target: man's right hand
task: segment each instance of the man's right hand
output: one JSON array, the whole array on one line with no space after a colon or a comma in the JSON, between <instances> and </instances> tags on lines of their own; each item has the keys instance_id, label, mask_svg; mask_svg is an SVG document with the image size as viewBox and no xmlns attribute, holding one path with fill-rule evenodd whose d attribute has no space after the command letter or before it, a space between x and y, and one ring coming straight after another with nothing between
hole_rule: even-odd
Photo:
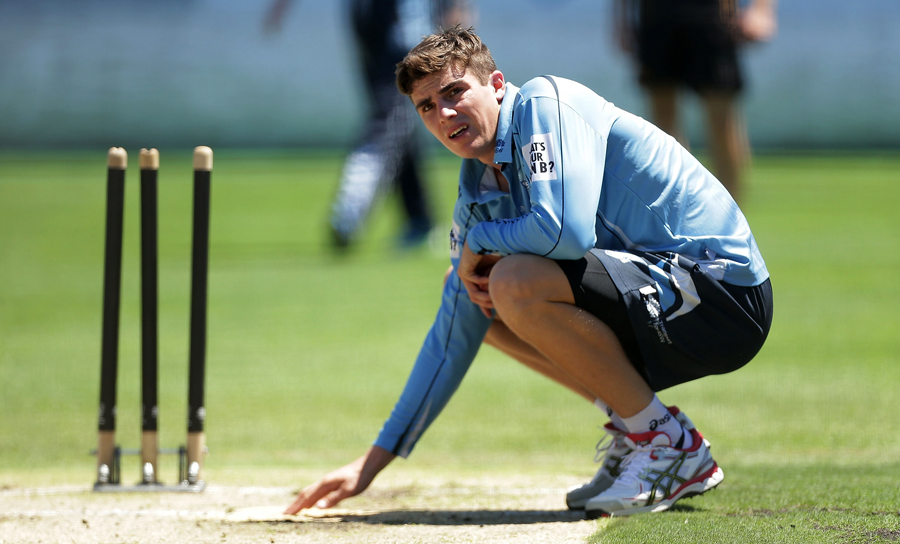
<instances>
[{"instance_id":1,"label":"man's right hand","mask_svg":"<svg viewBox=\"0 0 900 544\"><path fill-rule=\"evenodd\" d=\"M372 446L366 454L351 463L332 472L327 474L318 481L308 486L301 491L294 503L287 508L284 513L288 515L294 515L304 509L315 507L323 509L332 507L347 498L357 495L365 490L371 483L375 476L397 456L378 446Z\"/></svg>"},{"instance_id":2,"label":"man's right hand","mask_svg":"<svg viewBox=\"0 0 900 544\"><path fill-rule=\"evenodd\" d=\"M490 254L483 255L474 253L469 247L468 242L464 242L461 254L457 272L463 285L467 291L472 302L479 306L482 312L487 318L491 318L493 306L489 293L489 276L492 268L502 257L498 255Z\"/></svg>"}]
</instances>

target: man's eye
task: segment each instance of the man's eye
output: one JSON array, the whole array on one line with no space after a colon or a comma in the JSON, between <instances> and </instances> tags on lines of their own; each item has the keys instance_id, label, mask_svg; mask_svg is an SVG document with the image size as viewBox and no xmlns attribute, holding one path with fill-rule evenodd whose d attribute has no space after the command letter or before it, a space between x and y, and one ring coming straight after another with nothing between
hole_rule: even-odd
<instances>
[{"instance_id":1,"label":"man's eye","mask_svg":"<svg viewBox=\"0 0 900 544\"><path fill-rule=\"evenodd\" d=\"M420 108L423 113L426 112L430 111L433 107L433 104L428 104L424 105Z\"/></svg>"}]
</instances>

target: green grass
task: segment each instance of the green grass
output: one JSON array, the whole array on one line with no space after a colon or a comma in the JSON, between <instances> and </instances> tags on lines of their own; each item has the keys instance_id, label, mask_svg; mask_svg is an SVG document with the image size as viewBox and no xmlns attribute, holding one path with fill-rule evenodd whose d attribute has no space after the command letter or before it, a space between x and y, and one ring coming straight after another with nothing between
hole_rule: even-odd
<instances>
[{"instance_id":1,"label":"green grass","mask_svg":"<svg viewBox=\"0 0 900 544\"><path fill-rule=\"evenodd\" d=\"M663 539L674 544L713 543L831 543L894 542L900 539L900 514L897 509L900 499L896 466L861 466L848 470L822 464L808 466L792 466L742 467L726 472L728 479L720 488L702 497L679 502L673 509L663 514L604 519L600 522L603 528L588 541L594 544L611 544L642 543Z\"/></svg>"},{"instance_id":2,"label":"green grass","mask_svg":"<svg viewBox=\"0 0 900 544\"><path fill-rule=\"evenodd\" d=\"M774 326L766 347L750 365L735 373L679 386L662 394L663 401L680 405L713 443L713 452L728 476L719 489L662 515L600 521L594 542L641 542L663 538L680 542L874 542L900 539L900 417L900 342L896 320L900 291L900 216L895 210L900 192L900 157L856 155L757 156L743 205L772 275L776 306ZM341 154L316 152L245 152L217 150L213 183L207 397L208 480L219 483L292 484L354 458L370 444L394 403L437 307L442 275L448 264L443 236L418 252L395 250L399 218L393 198L377 210L358 249L341 259L328 252L324 227L341 162ZM105 174L105 150L43 154L0 154L0 487L90 483L93 479L99 377ZM488 349L482 351L451 403L403 466L446 474L487 473L571 473L573 483L592 474L590 459L599 421L593 407ZM190 239L190 156L163 149L160 176L160 434L164 448L183 443L186 408ZM132 150L128 175L119 388L119 443L135 448L139 440L139 260L136 150ZM440 154L430 161L431 186L442 223L447 224L455 192L457 160ZM126 458L125 477L138 476L136 464ZM162 476L174 473L174 461L163 461Z\"/></svg>"}]
</instances>

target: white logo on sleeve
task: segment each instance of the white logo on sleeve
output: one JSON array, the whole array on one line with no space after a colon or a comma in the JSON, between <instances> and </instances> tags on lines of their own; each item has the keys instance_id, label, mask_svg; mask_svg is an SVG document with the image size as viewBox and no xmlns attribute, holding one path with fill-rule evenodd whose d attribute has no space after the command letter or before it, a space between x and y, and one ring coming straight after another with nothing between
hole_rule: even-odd
<instances>
[{"instance_id":1,"label":"white logo on sleeve","mask_svg":"<svg viewBox=\"0 0 900 544\"><path fill-rule=\"evenodd\" d=\"M453 220L452 228L450 232L450 253L451 259L456 259L460 258L461 254L460 240L460 226Z\"/></svg>"},{"instance_id":2,"label":"white logo on sleeve","mask_svg":"<svg viewBox=\"0 0 900 544\"><path fill-rule=\"evenodd\" d=\"M557 165L554 150L551 142L555 140L549 132L545 134L533 134L530 141L531 142L522 147L522 152L526 162L529 166L531 171L531 181L548 181L557 179Z\"/></svg>"}]
</instances>

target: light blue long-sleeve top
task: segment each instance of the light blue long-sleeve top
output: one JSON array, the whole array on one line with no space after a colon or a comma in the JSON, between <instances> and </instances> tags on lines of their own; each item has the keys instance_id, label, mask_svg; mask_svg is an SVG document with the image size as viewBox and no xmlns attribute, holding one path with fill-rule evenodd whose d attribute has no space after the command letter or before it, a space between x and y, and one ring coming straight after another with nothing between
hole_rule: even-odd
<instances>
[{"instance_id":1,"label":"light blue long-sleeve top","mask_svg":"<svg viewBox=\"0 0 900 544\"><path fill-rule=\"evenodd\" d=\"M580 259L592 248L680 254L690 258L718 279L734 285L755 286L767 280L768 273L746 219L726 189L678 142L650 123L619 108L576 82L554 77L538 77L519 88L507 82L500 110L494 161L509 184L510 192L501 192L491 169L475 159L463 159L450 239L451 261L456 269L464 242L476 253L535 254L558 260ZM374 443L404 458L453 395L474 358L491 322L470 299L456 274L451 274L444 288L440 309L423 345L401 397ZM659 282L657 290L669 289L668 282ZM661 301L671 297L671 293L659 292Z\"/></svg>"}]
</instances>

